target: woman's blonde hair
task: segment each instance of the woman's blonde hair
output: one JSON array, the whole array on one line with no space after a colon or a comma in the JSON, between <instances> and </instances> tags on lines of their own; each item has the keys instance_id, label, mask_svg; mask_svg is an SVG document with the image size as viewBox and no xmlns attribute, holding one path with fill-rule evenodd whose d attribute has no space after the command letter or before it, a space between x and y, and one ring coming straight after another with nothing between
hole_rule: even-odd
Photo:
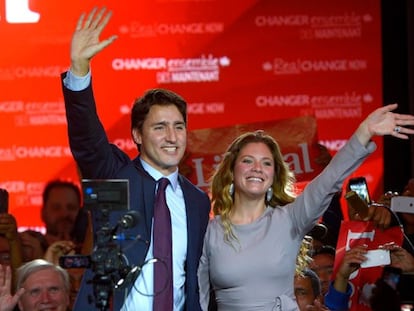
<instances>
[{"instance_id":1,"label":"woman's blonde hair","mask_svg":"<svg viewBox=\"0 0 414 311\"><path fill-rule=\"evenodd\" d=\"M233 205L233 195L229 192L233 179L233 173L236 160L241 150L249 143L264 143L270 149L275 165L275 170L274 179L272 185L273 194L270 200L266 200L267 205L273 207L286 205L294 200L293 186L295 181L294 175L284 160L278 144L271 136L260 130L245 133L236 138L230 145L224 155L222 160L212 177L211 182L211 192L213 209L214 215L220 215L225 234L225 241L238 240L231 229L230 215Z\"/></svg>"},{"instance_id":2,"label":"woman's blonde hair","mask_svg":"<svg viewBox=\"0 0 414 311\"><path fill-rule=\"evenodd\" d=\"M302 241L296 260L295 275L304 276L303 273L308 267L309 269L309 265L312 261L313 260L311 256L312 250L312 242L313 238L311 236L305 235L305 236Z\"/></svg>"}]
</instances>

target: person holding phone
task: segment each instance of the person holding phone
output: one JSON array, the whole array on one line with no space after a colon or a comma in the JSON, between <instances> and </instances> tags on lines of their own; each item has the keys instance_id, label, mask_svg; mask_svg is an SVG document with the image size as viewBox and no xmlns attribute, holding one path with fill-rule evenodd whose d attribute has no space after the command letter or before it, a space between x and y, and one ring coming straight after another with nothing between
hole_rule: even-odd
<instances>
[{"instance_id":1,"label":"person holding phone","mask_svg":"<svg viewBox=\"0 0 414 311\"><path fill-rule=\"evenodd\" d=\"M396 226L398 225L403 228L404 234L403 246L410 254L414 256L414 208L412 212L395 212L391 210L391 201L394 196L414 197L414 178L411 178L407 183L400 195L398 192L388 191L384 194L375 202L370 205L366 217L361 217L356 210L351 204L348 204L348 209L350 220L357 220L372 221L379 229L386 229L392 226ZM350 190L350 184L348 184L348 190Z\"/></svg>"},{"instance_id":2,"label":"person holding phone","mask_svg":"<svg viewBox=\"0 0 414 311\"><path fill-rule=\"evenodd\" d=\"M394 243L388 243L384 245L383 244L382 248L390 251L391 262L391 266L397 268L401 269L402 273L410 274L414 275L414 256L405 248Z\"/></svg>"},{"instance_id":3,"label":"person holding phone","mask_svg":"<svg viewBox=\"0 0 414 311\"><path fill-rule=\"evenodd\" d=\"M362 200L368 205L372 204L371 200L366 179L362 176L358 176L360 177L351 178L348 182L348 186L349 190L354 191L355 191Z\"/></svg>"},{"instance_id":4,"label":"person holding phone","mask_svg":"<svg viewBox=\"0 0 414 311\"><path fill-rule=\"evenodd\" d=\"M392 215L386 206L381 204L381 200L374 202L371 198L366 180L362 175L348 180L345 197L347 201L349 220L368 221L373 222L376 227L382 230L389 228L392 222ZM358 195L358 198L354 197Z\"/></svg>"},{"instance_id":5,"label":"person holding phone","mask_svg":"<svg viewBox=\"0 0 414 311\"><path fill-rule=\"evenodd\" d=\"M346 251L342 259L337 272L336 273L333 280L329 283L329 287L324 300L326 306L332 311L343 311L348 310L349 306L349 300L352 293L352 289L350 284L349 279L352 273L359 269L361 265L366 259L367 249L367 245L358 245Z\"/></svg>"}]
</instances>

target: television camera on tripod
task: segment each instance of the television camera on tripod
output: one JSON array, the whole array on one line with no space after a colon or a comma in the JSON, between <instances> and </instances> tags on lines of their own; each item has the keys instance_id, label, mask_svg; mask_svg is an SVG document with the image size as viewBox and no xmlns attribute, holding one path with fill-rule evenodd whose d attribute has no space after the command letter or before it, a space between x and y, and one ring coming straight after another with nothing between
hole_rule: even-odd
<instances>
[{"instance_id":1,"label":"television camera on tripod","mask_svg":"<svg viewBox=\"0 0 414 311\"><path fill-rule=\"evenodd\" d=\"M140 238L130 234L130 229L136 226L139 221L139 213L129 209L129 185L128 180L105 179L101 180L83 179L82 184L84 207L91 215L93 231L93 249L90 255L74 255L62 256L60 259L60 265L65 268L89 268L92 272L92 277L88 276L88 281L93 287L93 297L88 297L89 300L94 302L96 308L103 311L109 309L110 301L115 289L121 289L126 283L131 281L131 277L139 268L130 266L123 250L127 243L133 243Z\"/></svg>"}]
</instances>

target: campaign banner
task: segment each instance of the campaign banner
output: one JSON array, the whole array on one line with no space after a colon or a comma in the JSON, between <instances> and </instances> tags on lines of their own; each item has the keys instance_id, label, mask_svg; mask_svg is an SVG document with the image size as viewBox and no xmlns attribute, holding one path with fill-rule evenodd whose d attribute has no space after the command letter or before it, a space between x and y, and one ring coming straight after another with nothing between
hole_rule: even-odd
<instances>
[{"instance_id":1,"label":"campaign banner","mask_svg":"<svg viewBox=\"0 0 414 311\"><path fill-rule=\"evenodd\" d=\"M133 158L138 152L130 137L130 109L133 101L150 88L167 88L180 94L188 102L189 158L187 170L203 172L204 176L190 174L190 179L205 189L211 167L234 135L266 125L269 130L285 120L315 120L317 143L326 147L332 156L344 145L360 122L374 109L387 103L382 103L381 4L379 0L313 0L276 1L272 0L143 0L139 1L89 0L56 1L52 0L1 0L0 25L2 40L8 44L0 53L0 188L6 188L10 195L10 212L16 215L19 227L41 229L40 209L42 204L41 193L46 182L57 178L70 179L80 184L79 175L69 148L60 75L70 67L70 41L80 14L103 6L112 11L112 16L100 39L115 35L119 38L93 58L91 71L98 112L110 140ZM381 139L376 139L378 150L353 174L366 176L373 198L382 194L383 144ZM300 182L315 176L302 161L308 149L310 161L314 155L311 145L296 147L302 150L284 150ZM214 146L209 140L195 151L190 148L199 135L216 135L225 131L231 134L210 154L204 156L201 165L198 153ZM279 140L297 135L299 129L307 135L308 127L287 127L283 137L275 131L270 131Z\"/></svg>"},{"instance_id":2,"label":"campaign banner","mask_svg":"<svg viewBox=\"0 0 414 311\"><path fill-rule=\"evenodd\" d=\"M283 120L279 120L246 124L240 124L228 127L194 130L189 132L187 152L180 167L180 172L188 178L195 184L206 191L208 191L209 181L214 171L215 167L221 160L224 153L233 140L240 135L247 132L263 131L275 138L283 155L284 160L288 163L289 167L295 174L296 182L306 182L317 176L328 163L323 161L326 157L325 153L325 149L319 147L317 136L317 122L315 118L311 117L299 117Z\"/></svg>"}]
</instances>

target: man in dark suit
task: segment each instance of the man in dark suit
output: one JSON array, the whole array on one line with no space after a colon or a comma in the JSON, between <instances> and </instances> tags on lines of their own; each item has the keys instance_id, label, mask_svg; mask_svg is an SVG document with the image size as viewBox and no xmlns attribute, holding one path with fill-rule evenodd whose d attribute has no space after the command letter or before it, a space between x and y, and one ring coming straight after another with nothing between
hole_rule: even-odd
<instances>
[{"instance_id":1,"label":"man in dark suit","mask_svg":"<svg viewBox=\"0 0 414 311\"><path fill-rule=\"evenodd\" d=\"M178 95L165 89L154 89L147 92L133 104L131 116L131 129L133 140L137 144L140 156L132 160L119 148L109 143L107 136L96 112L96 107L91 84L90 59L114 41L116 36L100 41L99 36L111 17L111 13L103 9L98 11L94 9L87 15L83 14L80 18L72 38L71 51L71 66L69 71L62 74L62 84L66 110L70 146L83 178L92 179L129 179L130 194L130 209L138 211L140 216L137 225L128 230L128 235L136 237L131 246L123 249L128 267L135 267L138 273L126 275L126 288L113 289L112 310L153 310L153 265L151 264L153 244L152 237L155 193L157 182L161 177L167 177L170 183L166 191L167 202L171 215L173 247L173 306L170 310L185 310L194 311L200 309L197 276L197 268L202 249L204 235L209 218L210 202L207 195L178 173L178 165L185 152L187 135L187 119L186 102ZM92 269L85 272L74 310L91 310L96 307L99 294L105 295L105 289L100 291ZM117 219L117 211L112 218ZM107 306L98 306L102 310Z\"/></svg>"}]
</instances>

